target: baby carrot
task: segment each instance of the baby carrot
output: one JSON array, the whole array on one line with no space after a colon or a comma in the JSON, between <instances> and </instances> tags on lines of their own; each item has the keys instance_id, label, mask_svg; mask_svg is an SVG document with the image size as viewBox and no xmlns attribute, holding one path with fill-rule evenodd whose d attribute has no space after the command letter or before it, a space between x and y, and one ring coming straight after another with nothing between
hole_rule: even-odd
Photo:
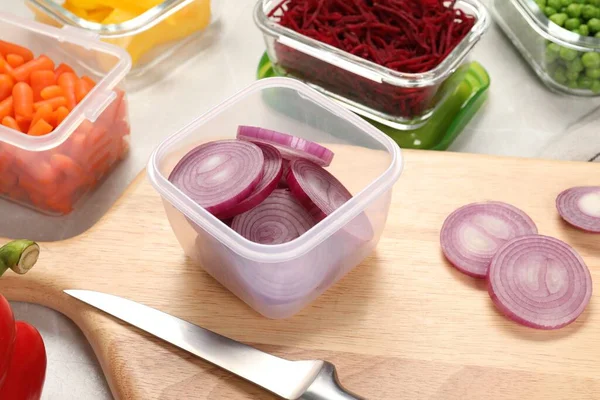
<instances>
[{"instance_id":1,"label":"baby carrot","mask_svg":"<svg viewBox=\"0 0 600 400\"><path fill-rule=\"evenodd\" d=\"M2 190L2 192L7 192L11 190L16 186L18 182L18 178L17 175L9 171L7 171L1 174L0 177L0 190Z\"/></svg>"},{"instance_id":2,"label":"baby carrot","mask_svg":"<svg viewBox=\"0 0 600 400\"><path fill-rule=\"evenodd\" d=\"M54 169L63 173L70 178L82 179L84 175L84 171L78 163L71 158L65 155L61 154L54 154L50 159L50 163Z\"/></svg>"},{"instance_id":3,"label":"baby carrot","mask_svg":"<svg viewBox=\"0 0 600 400\"><path fill-rule=\"evenodd\" d=\"M41 136L45 135L49 133L54 129L53 126L43 119L39 119L35 124L31 124L31 126L29 130L28 129L28 134L32 136Z\"/></svg>"},{"instance_id":4,"label":"baby carrot","mask_svg":"<svg viewBox=\"0 0 600 400\"><path fill-rule=\"evenodd\" d=\"M27 83L23 82L19 82L14 85L13 89L14 109L15 116L19 116L31 119L33 116L33 92L31 87Z\"/></svg>"},{"instance_id":5,"label":"baby carrot","mask_svg":"<svg viewBox=\"0 0 600 400\"><path fill-rule=\"evenodd\" d=\"M49 162L44 161L39 162L35 165L28 168L27 167L27 171L32 178L37 181L41 183L53 183L57 181L58 175L56 171L52 167Z\"/></svg>"},{"instance_id":6,"label":"baby carrot","mask_svg":"<svg viewBox=\"0 0 600 400\"><path fill-rule=\"evenodd\" d=\"M61 63L54 71L56 79L58 79L61 74L67 72L74 73L74 70L69 66L63 63Z\"/></svg>"},{"instance_id":7,"label":"baby carrot","mask_svg":"<svg viewBox=\"0 0 600 400\"><path fill-rule=\"evenodd\" d=\"M3 56L0 53L0 73L7 74L12 74L13 70L13 69Z\"/></svg>"},{"instance_id":8,"label":"baby carrot","mask_svg":"<svg viewBox=\"0 0 600 400\"><path fill-rule=\"evenodd\" d=\"M6 55L11 54L15 54L19 55L23 58L25 62L31 61L34 56L32 52L28 49L24 47L8 42L0 40L0 54Z\"/></svg>"},{"instance_id":9,"label":"baby carrot","mask_svg":"<svg viewBox=\"0 0 600 400\"><path fill-rule=\"evenodd\" d=\"M13 80L9 75L5 74L1 74L0 77L0 101L4 100L5 99L10 96L11 96L14 84Z\"/></svg>"},{"instance_id":10,"label":"baby carrot","mask_svg":"<svg viewBox=\"0 0 600 400\"><path fill-rule=\"evenodd\" d=\"M58 84L62 89L67 102L67 107L70 111L75 107L77 103L76 99L75 90L75 85L78 79L74 73L67 72L60 75L58 79Z\"/></svg>"},{"instance_id":11,"label":"baby carrot","mask_svg":"<svg viewBox=\"0 0 600 400\"><path fill-rule=\"evenodd\" d=\"M17 122L14 118L10 116L7 116L2 119L2 125L3 125L14 130L21 132L21 130Z\"/></svg>"},{"instance_id":12,"label":"baby carrot","mask_svg":"<svg viewBox=\"0 0 600 400\"><path fill-rule=\"evenodd\" d=\"M41 90L40 94L42 99L46 100L57 97L64 96L64 93L61 87L57 85L51 85L53 86L48 86Z\"/></svg>"},{"instance_id":13,"label":"baby carrot","mask_svg":"<svg viewBox=\"0 0 600 400\"><path fill-rule=\"evenodd\" d=\"M19 55L15 54L8 54L5 58L8 63L12 68L16 68L24 64L25 62L23 57Z\"/></svg>"},{"instance_id":14,"label":"baby carrot","mask_svg":"<svg viewBox=\"0 0 600 400\"><path fill-rule=\"evenodd\" d=\"M59 106L54 112L54 113L53 117L55 122L55 125L57 128L68 115L69 114L69 110L64 106Z\"/></svg>"},{"instance_id":15,"label":"baby carrot","mask_svg":"<svg viewBox=\"0 0 600 400\"><path fill-rule=\"evenodd\" d=\"M37 109L33 117L31 124L32 127L35 126L38 121L42 120L42 119L51 124L53 117L53 109L51 104L46 103Z\"/></svg>"},{"instance_id":16,"label":"baby carrot","mask_svg":"<svg viewBox=\"0 0 600 400\"><path fill-rule=\"evenodd\" d=\"M16 118L15 119L20 128L21 132L28 132L29 129L31 124L31 118L28 118L20 116L16 116Z\"/></svg>"},{"instance_id":17,"label":"baby carrot","mask_svg":"<svg viewBox=\"0 0 600 400\"><path fill-rule=\"evenodd\" d=\"M51 105L53 110L57 109L62 106L66 106L67 105L67 101L65 97L61 96L62 97L57 97L46 100L44 100L33 103L33 109L36 111L41 107L45 105L45 104L49 104Z\"/></svg>"},{"instance_id":18,"label":"baby carrot","mask_svg":"<svg viewBox=\"0 0 600 400\"><path fill-rule=\"evenodd\" d=\"M12 74L14 78L18 81L26 81L34 71L48 70L53 73L54 69L54 62L45 55L41 55L41 56L26 63L17 68L14 68Z\"/></svg>"},{"instance_id":19,"label":"baby carrot","mask_svg":"<svg viewBox=\"0 0 600 400\"><path fill-rule=\"evenodd\" d=\"M75 85L75 94L77 103L81 102L90 91L92 88L87 81L83 79L78 79Z\"/></svg>"},{"instance_id":20,"label":"baby carrot","mask_svg":"<svg viewBox=\"0 0 600 400\"><path fill-rule=\"evenodd\" d=\"M55 85L56 79L54 73L51 71L43 70L45 71L38 71L32 72L30 79L31 86L33 90L34 96L34 101L38 101L42 100L41 95L41 91L45 88L49 86Z\"/></svg>"},{"instance_id":21,"label":"baby carrot","mask_svg":"<svg viewBox=\"0 0 600 400\"><path fill-rule=\"evenodd\" d=\"M12 116L13 114L14 107L13 106L13 97L11 96L7 98L0 102L0 118L4 118L6 116Z\"/></svg>"},{"instance_id":22,"label":"baby carrot","mask_svg":"<svg viewBox=\"0 0 600 400\"><path fill-rule=\"evenodd\" d=\"M96 84L94 80L87 76L82 76L82 78L81 79L87 82L91 89L92 88L96 85Z\"/></svg>"}]
</instances>

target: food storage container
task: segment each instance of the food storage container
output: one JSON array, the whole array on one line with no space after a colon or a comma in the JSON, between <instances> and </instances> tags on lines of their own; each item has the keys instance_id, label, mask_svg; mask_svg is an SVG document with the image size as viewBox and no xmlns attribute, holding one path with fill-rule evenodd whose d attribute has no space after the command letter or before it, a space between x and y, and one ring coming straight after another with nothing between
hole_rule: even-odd
<instances>
[{"instance_id":1,"label":"food storage container","mask_svg":"<svg viewBox=\"0 0 600 400\"><path fill-rule=\"evenodd\" d=\"M79 76L87 75L97 83L88 94L51 133L43 136L31 136L0 125L0 194L6 198L51 215L69 214L83 196L97 185L100 181L127 153L130 132L126 96L121 86L131 64L129 55L122 49L90 38L77 29L70 27L59 29L0 12L0 39L29 48L36 55L44 54L53 60L55 64L68 63Z\"/></svg>"},{"instance_id":2,"label":"food storage container","mask_svg":"<svg viewBox=\"0 0 600 400\"><path fill-rule=\"evenodd\" d=\"M279 2L268 0L259 0L255 7L254 14L255 22L263 33L268 55L279 74L286 74L302 80L331 97L343 101L356 110L363 110L370 114L395 123L397 129L413 129L422 125L432 114L439 103L452 92L461 81L467 68L461 68L467 60L469 53L489 26L489 18L485 7L476 0L460 0L456 2L456 7L475 17L476 21L472 29L453 51L436 68L424 73L403 73L397 72L295 32L280 25L274 20L280 11L272 17L267 17ZM453 74L458 75L452 80L447 79Z\"/></svg>"},{"instance_id":3,"label":"food storage container","mask_svg":"<svg viewBox=\"0 0 600 400\"><path fill-rule=\"evenodd\" d=\"M140 14L135 12L128 11L127 4L133 1L117 3L121 8L116 13L103 19L109 23L95 22L91 16L86 19L80 17L63 6L64 2L60 0L26 0L26 3L34 13L37 20L49 24L59 26L68 25L84 29L98 36L101 40L121 47L127 50L131 56L133 65L132 75L141 74L173 55L178 49L194 39L203 32L208 25L215 20L214 6L210 0L167 0ZM74 4L81 4L89 9L102 9L95 0L78 1ZM78 14L87 13L85 9Z\"/></svg>"},{"instance_id":4,"label":"food storage container","mask_svg":"<svg viewBox=\"0 0 600 400\"><path fill-rule=\"evenodd\" d=\"M540 9L534 0L493 0L492 4L494 16L502 29L539 77L550 89L565 93L582 96L600 96L600 38L586 37L562 28L549 20Z\"/></svg>"},{"instance_id":5,"label":"food storage container","mask_svg":"<svg viewBox=\"0 0 600 400\"><path fill-rule=\"evenodd\" d=\"M270 318L286 318L298 312L365 259L377 245L387 218L393 186L400 176L403 164L400 149L391 139L359 117L299 81L287 78L271 78L258 81L194 121L167 139L153 152L148 165L149 180L162 197L167 216L176 235L185 252L220 283L261 314ZM291 242L275 245L258 244L245 239L185 195L168 181L168 176L181 157L195 146L216 139L235 138L238 125L253 125L288 133L320 143L336 153L328 169L350 190L354 197L307 232ZM364 222L365 215L371 228L369 238L361 241L348 234L358 221ZM303 119L274 110L266 99L276 99L282 104L289 104L292 112L303 111Z\"/></svg>"}]
</instances>

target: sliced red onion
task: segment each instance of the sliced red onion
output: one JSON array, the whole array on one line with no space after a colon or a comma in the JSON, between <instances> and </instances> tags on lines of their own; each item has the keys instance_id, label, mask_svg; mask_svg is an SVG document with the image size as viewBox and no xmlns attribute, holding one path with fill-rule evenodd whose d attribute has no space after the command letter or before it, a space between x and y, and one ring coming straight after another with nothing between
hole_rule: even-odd
<instances>
[{"instance_id":1,"label":"sliced red onion","mask_svg":"<svg viewBox=\"0 0 600 400\"><path fill-rule=\"evenodd\" d=\"M206 210L217 216L221 213L237 205L249 195L260 182L263 172L264 158L263 153L259 147L252 143L235 140L223 140L206 143L195 148L186 154L175 167L169 176L169 180L179 189Z\"/></svg>"},{"instance_id":2,"label":"sliced red onion","mask_svg":"<svg viewBox=\"0 0 600 400\"><path fill-rule=\"evenodd\" d=\"M559 194L556 200L556 206L561 217L570 224L585 231L596 233L600 233L600 186L590 186L586 187L576 187L568 189Z\"/></svg>"},{"instance_id":3,"label":"sliced red onion","mask_svg":"<svg viewBox=\"0 0 600 400\"><path fill-rule=\"evenodd\" d=\"M278 188L289 188L286 177L289 169L289 161L284 159L283 162L283 169L282 167L283 172L279 182L278 184Z\"/></svg>"},{"instance_id":4,"label":"sliced red onion","mask_svg":"<svg viewBox=\"0 0 600 400\"><path fill-rule=\"evenodd\" d=\"M590 300L592 292L592 282L590 272L581 257L567 244L557 239L539 235L530 235L513 239L498 250L491 263L488 276L488 291L495 305L508 317L517 322L530 327L547 330L561 328L573 322L584 310Z\"/></svg>"},{"instance_id":5,"label":"sliced red onion","mask_svg":"<svg viewBox=\"0 0 600 400\"><path fill-rule=\"evenodd\" d=\"M269 244L273 245L285 243L293 240L309 230L315 223L314 219L310 215L288 190L282 189L275 189L261 204L247 212L236 216L231 223L231 228L247 239L260 244Z\"/></svg>"},{"instance_id":6,"label":"sliced red onion","mask_svg":"<svg viewBox=\"0 0 600 400\"><path fill-rule=\"evenodd\" d=\"M262 150L264 157L264 165L262 179L247 198L231 208L220 213L219 216L222 219L228 219L252 209L257 206L270 195L277 186L282 176L283 168L282 159L281 155L277 149L271 145L260 143L254 143Z\"/></svg>"},{"instance_id":7,"label":"sliced red onion","mask_svg":"<svg viewBox=\"0 0 600 400\"><path fill-rule=\"evenodd\" d=\"M442 250L445 256L458 270L473 277L484 278L487 274L491 260L501 246L508 241L516 237L538 233L534 222L524 212L513 206L502 202L483 202L466 205L456 210L448 216L442 227L440 237Z\"/></svg>"},{"instance_id":8,"label":"sliced red onion","mask_svg":"<svg viewBox=\"0 0 600 400\"><path fill-rule=\"evenodd\" d=\"M301 158L310 160L321 166L329 166L333 158L334 153L328 149L318 144L308 140L271 130L249 126L238 126L237 138L253 142L257 142L270 144L276 147L281 153L284 159L291 160Z\"/></svg>"},{"instance_id":9,"label":"sliced red onion","mask_svg":"<svg viewBox=\"0 0 600 400\"><path fill-rule=\"evenodd\" d=\"M286 177L289 188L292 193L317 221L324 219L353 197L351 193L345 188L341 182L325 169L310 161L302 159L297 159L290 162L290 167ZM364 213L353 219L345 228L350 233L360 239L367 241L372 239L373 233L370 222Z\"/></svg>"}]
</instances>

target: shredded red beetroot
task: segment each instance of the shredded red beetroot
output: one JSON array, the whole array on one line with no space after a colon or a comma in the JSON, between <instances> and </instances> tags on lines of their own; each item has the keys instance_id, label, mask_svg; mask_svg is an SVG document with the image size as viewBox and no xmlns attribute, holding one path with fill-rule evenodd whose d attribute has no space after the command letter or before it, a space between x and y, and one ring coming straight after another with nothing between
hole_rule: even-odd
<instances>
[{"instance_id":1,"label":"shredded red beetroot","mask_svg":"<svg viewBox=\"0 0 600 400\"><path fill-rule=\"evenodd\" d=\"M309 37L398 72L419 73L428 71L439 65L470 31L476 19L455 8L455 0L283 0L268 15L283 26ZM437 89L432 87L413 89L402 88L373 82L313 58L288 47L276 44L278 63L290 73L318 84L338 94L387 114L409 118L418 116L431 107L431 101Z\"/></svg>"}]
</instances>

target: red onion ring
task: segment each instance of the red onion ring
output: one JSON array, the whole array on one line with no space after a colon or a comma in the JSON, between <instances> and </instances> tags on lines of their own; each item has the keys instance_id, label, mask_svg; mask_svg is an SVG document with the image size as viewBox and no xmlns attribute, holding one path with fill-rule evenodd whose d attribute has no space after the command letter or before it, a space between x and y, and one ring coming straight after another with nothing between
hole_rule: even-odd
<instances>
[{"instance_id":1,"label":"red onion ring","mask_svg":"<svg viewBox=\"0 0 600 400\"><path fill-rule=\"evenodd\" d=\"M530 235L516 238L504 244L494 257L489 268L488 279L488 291L495 305L509 318L523 325L535 328L548 330L561 328L576 320L590 301L592 290L592 282L590 272L582 259L569 245L555 238L538 235Z\"/></svg>"},{"instance_id":2,"label":"red onion ring","mask_svg":"<svg viewBox=\"0 0 600 400\"><path fill-rule=\"evenodd\" d=\"M264 155L260 148L253 143L234 140L222 140L203 144L188 152L178 163L169 176L169 181L185 194L209 212L217 216L222 212L232 208L243 200L251 193L261 180L264 162Z\"/></svg>"},{"instance_id":3,"label":"red onion ring","mask_svg":"<svg viewBox=\"0 0 600 400\"><path fill-rule=\"evenodd\" d=\"M224 219L228 219L245 212L257 206L269 196L277 186L282 176L283 168L282 157L278 150L271 145L259 143L254 143L262 150L264 157L264 163L263 174L261 180L250 195L239 203L231 208L219 214L219 218Z\"/></svg>"},{"instance_id":4,"label":"red onion ring","mask_svg":"<svg viewBox=\"0 0 600 400\"><path fill-rule=\"evenodd\" d=\"M447 217L441 229L440 238L442 250L445 256L452 265L465 274L479 278L484 278L487 274L491 260L501 246L508 241L516 237L538 233L534 222L524 212L513 206L502 202L483 202L469 204L457 209Z\"/></svg>"},{"instance_id":5,"label":"red onion ring","mask_svg":"<svg viewBox=\"0 0 600 400\"><path fill-rule=\"evenodd\" d=\"M314 142L301 138L271 130L249 126L239 126L237 134L238 139L254 142L265 143L275 146L281 153L284 159L291 160L302 158L310 160L321 166L329 166L333 158L334 153L328 149Z\"/></svg>"},{"instance_id":6,"label":"red onion ring","mask_svg":"<svg viewBox=\"0 0 600 400\"><path fill-rule=\"evenodd\" d=\"M587 187L576 187L568 189L559 194L556 200L556 206L559 213L564 220L570 224L582 230L594 233L600 233L600 186L589 186Z\"/></svg>"},{"instance_id":7,"label":"red onion ring","mask_svg":"<svg viewBox=\"0 0 600 400\"><path fill-rule=\"evenodd\" d=\"M286 243L295 239L307 231L313 226L315 222L311 216L293 196L288 190L282 189L275 189L261 204L247 212L236 216L232 221L231 228L247 239L260 244L270 244L272 245Z\"/></svg>"},{"instance_id":8,"label":"red onion ring","mask_svg":"<svg viewBox=\"0 0 600 400\"><path fill-rule=\"evenodd\" d=\"M278 188L289 188L286 178L289 170L289 161L284 159L283 162L283 166L282 170L283 170L281 178L278 185Z\"/></svg>"}]
</instances>

